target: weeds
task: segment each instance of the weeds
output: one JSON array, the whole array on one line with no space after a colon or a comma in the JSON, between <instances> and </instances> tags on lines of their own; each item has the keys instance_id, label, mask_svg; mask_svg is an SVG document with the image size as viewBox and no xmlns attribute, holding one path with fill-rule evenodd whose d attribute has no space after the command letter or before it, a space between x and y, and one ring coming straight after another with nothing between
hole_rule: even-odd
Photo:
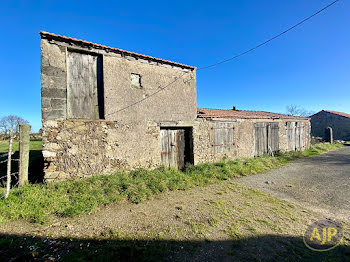
<instances>
[{"instance_id":1,"label":"weeds","mask_svg":"<svg viewBox=\"0 0 350 262\"><path fill-rule=\"evenodd\" d=\"M51 215L69 217L91 212L102 205L125 199L134 203L139 203L157 194L170 190L185 190L199 186L203 186L232 178L254 174L282 166L287 162L302 157L321 153L343 146L339 145L321 144L304 151L283 153L274 157L266 156L250 159L222 161L218 163L208 163L195 166L189 165L183 172L178 170L162 168L151 170L140 169L127 172L120 172L110 175L99 176L51 184L33 184L13 189L8 199L0 201L0 222L5 222L11 220L25 219L31 222L44 224L48 222ZM238 190L234 183L227 187L232 190ZM221 209L223 203L215 202L214 205ZM260 191L253 191L258 195Z\"/></svg>"},{"instance_id":2,"label":"weeds","mask_svg":"<svg viewBox=\"0 0 350 262\"><path fill-rule=\"evenodd\" d=\"M219 220L214 216L212 216L208 221L208 222L210 226L214 227L218 224Z\"/></svg>"}]
</instances>

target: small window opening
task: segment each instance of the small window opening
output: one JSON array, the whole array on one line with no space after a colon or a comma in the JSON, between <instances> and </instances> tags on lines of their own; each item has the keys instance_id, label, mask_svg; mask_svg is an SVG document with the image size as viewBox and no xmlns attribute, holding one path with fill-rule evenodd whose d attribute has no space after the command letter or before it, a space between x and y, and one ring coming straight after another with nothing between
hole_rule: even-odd
<instances>
[{"instance_id":1,"label":"small window opening","mask_svg":"<svg viewBox=\"0 0 350 262\"><path fill-rule=\"evenodd\" d=\"M140 89L142 88L141 81L141 76L139 74L131 73L130 78L131 76L131 86L132 88L136 88Z\"/></svg>"}]
</instances>

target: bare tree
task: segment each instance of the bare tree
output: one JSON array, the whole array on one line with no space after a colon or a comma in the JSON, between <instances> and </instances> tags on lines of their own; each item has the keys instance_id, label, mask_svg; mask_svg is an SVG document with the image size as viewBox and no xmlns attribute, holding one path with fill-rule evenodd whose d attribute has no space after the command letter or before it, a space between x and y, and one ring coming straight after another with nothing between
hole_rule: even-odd
<instances>
[{"instance_id":1,"label":"bare tree","mask_svg":"<svg viewBox=\"0 0 350 262\"><path fill-rule=\"evenodd\" d=\"M14 134L18 134L19 130L18 122L21 122L19 123L23 124L29 125L29 122L18 116L13 115L9 115L9 116L2 117L0 120L0 134L7 135L9 134L9 130L11 130L11 128L14 132Z\"/></svg>"},{"instance_id":2,"label":"bare tree","mask_svg":"<svg viewBox=\"0 0 350 262\"><path fill-rule=\"evenodd\" d=\"M287 115L293 116L308 117L314 114L314 112L313 111L309 111L299 106L294 105L290 105L286 107L286 111Z\"/></svg>"}]
</instances>

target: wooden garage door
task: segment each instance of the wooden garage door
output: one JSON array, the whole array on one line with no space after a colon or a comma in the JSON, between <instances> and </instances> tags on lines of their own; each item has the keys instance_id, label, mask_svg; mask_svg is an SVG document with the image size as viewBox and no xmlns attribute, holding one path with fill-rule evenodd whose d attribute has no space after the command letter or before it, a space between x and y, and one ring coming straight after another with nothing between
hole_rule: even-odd
<instances>
[{"instance_id":1,"label":"wooden garage door","mask_svg":"<svg viewBox=\"0 0 350 262\"><path fill-rule=\"evenodd\" d=\"M254 123L255 131L255 156L260 156L266 154L270 154L270 155L278 152L279 150L279 128L278 123L262 122L260 123Z\"/></svg>"},{"instance_id":2,"label":"wooden garage door","mask_svg":"<svg viewBox=\"0 0 350 262\"><path fill-rule=\"evenodd\" d=\"M163 165L167 167L177 168L182 169L185 164L185 129L160 129L161 149L161 160Z\"/></svg>"}]
</instances>

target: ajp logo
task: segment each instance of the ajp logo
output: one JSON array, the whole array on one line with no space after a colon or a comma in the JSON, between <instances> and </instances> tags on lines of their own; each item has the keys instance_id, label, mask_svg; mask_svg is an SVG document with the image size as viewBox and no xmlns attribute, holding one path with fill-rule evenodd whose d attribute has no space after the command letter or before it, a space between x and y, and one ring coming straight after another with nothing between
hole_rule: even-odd
<instances>
[{"instance_id":1,"label":"ajp logo","mask_svg":"<svg viewBox=\"0 0 350 262\"><path fill-rule=\"evenodd\" d=\"M329 220L323 220L317 221L308 227L304 234L303 240L306 246L311 249L315 251L326 251L330 250L334 248L339 244L342 239L343 235L343 230L341 225L339 222L327 219Z\"/></svg>"}]
</instances>

